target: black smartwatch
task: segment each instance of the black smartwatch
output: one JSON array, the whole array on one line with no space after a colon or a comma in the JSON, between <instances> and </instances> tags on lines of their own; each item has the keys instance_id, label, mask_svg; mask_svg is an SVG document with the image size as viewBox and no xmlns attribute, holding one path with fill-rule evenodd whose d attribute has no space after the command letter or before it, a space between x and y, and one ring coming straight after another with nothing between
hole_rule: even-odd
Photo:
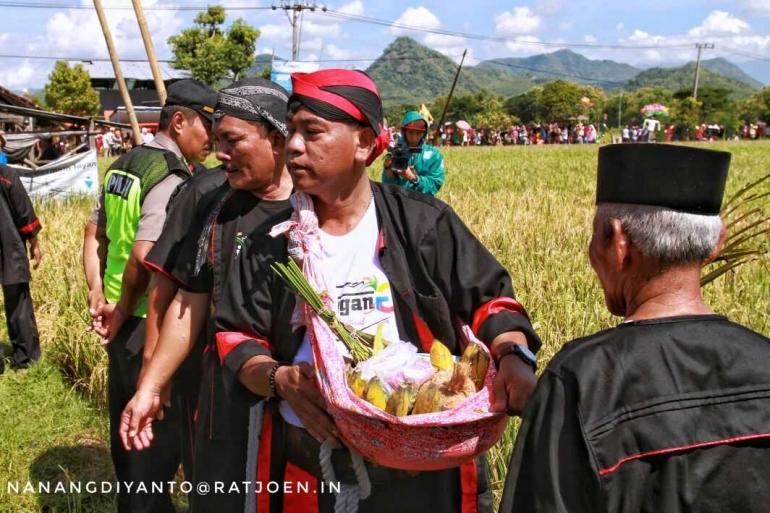
<instances>
[{"instance_id":1,"label":"black smartwatch","mask_svg":"<svg viewBox=\"0 0 770 513\"><path fill-rule=\"evenodd\" d=\"M505 357L512 354L515 355L533 368L533 372L537 373L537 357L526 347L517 343L511 343L503 348L495 358L496 369L499 369L501 360Z\"/></svg>"}]
</instances>

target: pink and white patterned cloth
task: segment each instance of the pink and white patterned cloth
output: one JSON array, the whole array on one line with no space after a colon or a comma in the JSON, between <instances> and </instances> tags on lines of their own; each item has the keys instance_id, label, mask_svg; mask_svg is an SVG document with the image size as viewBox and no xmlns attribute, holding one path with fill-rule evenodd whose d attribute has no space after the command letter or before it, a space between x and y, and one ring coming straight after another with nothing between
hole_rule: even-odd
<instances>
[{"instance_id":1,"label":"pink and white patterned cloth","mask_svg":"<svg viewBox=\"0 0 770 513\"><path fill-rule=\"evenodd\" d=\"M488 450L502 437L508 422L508 415L488 411L492 401L492 384L496 374L494 363L489 366L482 390L450 411L402 417L392 416L358 397L347 386L344 360L337 347L337 339L328 326L304 301L298 300L293 322L306 325L311 343L319 388L327 403L329 411L341 433L344 443L367 459L386 467L415 471L437 470L460 466ZM298 192L293 195L291 201L295 210L290 220L275 226L271 232L272 236L287 234L289 241L289 252L315 290L320 291L327 290L322 275L315 269L314 262L321 253L318 221L310 196ZM465 325L460 334L465 343L478 343L488 355L488 348L476 339L471 329Z\"/></svg>"}]
</instances>

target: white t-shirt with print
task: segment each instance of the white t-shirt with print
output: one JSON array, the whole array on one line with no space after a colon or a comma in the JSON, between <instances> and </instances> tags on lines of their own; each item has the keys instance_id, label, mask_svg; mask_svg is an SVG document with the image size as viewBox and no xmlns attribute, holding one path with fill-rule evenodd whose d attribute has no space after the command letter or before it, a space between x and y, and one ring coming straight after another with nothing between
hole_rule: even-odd
<instances>
[{"instance_id":1,"label":"white t-shirt with print","mask_svg":"<svg viewBox=\"0 0 770 513\"><path fill-rule=\"evenodd\" d=\"M317 265L323 276L337 316L340 320L359 330L374 334L379 324L384 323L383 336L388 341L398 341L399 337L395 315L392 295L389 282L383 271L378 258L379 229L373 200L359 224L348 234L341 236L330 235L320 230L320 236L323 254ZM306 334L292 364L314 361L308 334ZM279 406L281 414L286 421L296 426L302 427L302 423L285 400ZM341 350L345 349L340 342Z\"/></svg>"}]
</instances>

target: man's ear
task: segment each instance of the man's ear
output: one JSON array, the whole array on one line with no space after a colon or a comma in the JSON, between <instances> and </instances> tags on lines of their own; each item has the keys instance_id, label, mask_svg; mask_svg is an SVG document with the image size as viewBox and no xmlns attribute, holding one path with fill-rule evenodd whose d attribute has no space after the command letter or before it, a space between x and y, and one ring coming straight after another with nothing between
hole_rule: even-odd
<instances>
[{"instance_id":1,"label":"man's ear","mask_svg":"<svg viewBox=\"0 0 770 513\"><path fill-rule=\"evenodd\" d=\"M187 119L185 115L182 111L176 111L172 116L171 122L169 126L172 131L177 134L177 135L181 133L184 128L188 123Z\"/></svg>"},{"instance_id":2,"label":"man's ear","mask_svg":"<svg viewBox=\"0 0 770 513\"><path fill-rule=\"evenodd\" d=\"M285 148L286 138L278 129L274 129L269 131L266 137L272 146L274 151L278 151L283 152Z\"/></svg>"},{"instance_id":3,"label":"man's ear","mask_svg":"<svg viewBox=\"0 0 770 513\"><path fill-rule=\"evenodd\" d=\"M623 271L630 253L630 241L627 235L623 232L622 223L619 219L613 218L610 223L612 231L612 248L615 261L614 263L615 269L619 272Z\"/></svg>"},{"instance_id":4,"label":"man's ear","mask_svg":"<svg viewBox=\"0 0 770 513\"><path fill-rule=\"evenodd\" d=\"M355 146L355 160L365 163L369 158L376 144L376 135L371 127L366 127L364 128L360 128L355 131L356 135Z\"/></svg>"},{"instance_id":5,"label":"man's ear","mask_svg":"<svg viewBox=\"0 0 770 513\"><path fill-rule=\"evenodd\" d=\"M726 238L726 228L724 222L722 222L718 241L716 245L709 256L705 260L702 265L705 266L711 263L720 255L724 245Z\"/></svg>"}]
</instances>

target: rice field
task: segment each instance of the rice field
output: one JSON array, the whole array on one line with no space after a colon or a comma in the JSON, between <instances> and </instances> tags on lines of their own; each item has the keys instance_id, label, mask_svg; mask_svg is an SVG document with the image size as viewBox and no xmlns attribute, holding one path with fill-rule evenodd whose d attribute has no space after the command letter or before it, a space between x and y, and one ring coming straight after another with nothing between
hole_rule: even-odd
<instances>
[{"instance_id":1,"label":"rice field","mask_svg":"<svg viewBox=\"0 0 770 513\"><path fill-rule=\"evenodd\" d=\"M619 323L605 309L601 289L588 263L587 249L592 221L597 147L585 146L540 147L484 147L452 148L445 150L448 177L439 197L452 206L476 235L511 273L518 298L526 307L544 344L540 353L541 369L566 341ZM94 406L97 415L106 418L106 355L94 338L84 332L87 325L86 290L80 259L82 231L93 203L86 198L62 202L36 205L44 228L40 238L46 255L41 269L34 273L31 287L45 355L81 398L85 396L84 407ZM770 268L767 256L724 275L704 288L706 299L713 309L766 335L770 332ZM728 184L728 196L747 183L768 173L770 142L711 143L711 148L733 151L733 161ZM512 421L507 435L491 453L490 461L495 493L498 498L515 434L516 421ZM5 464L13 455L4 454L0 456L0 481L23 478L30 470L24 468L24 457L17 458L13 471ZM35 501L20 507L0 491L0 510L35 510ZM760 185L759 192L770 192L770 180ZM25 415L20 411L12 422L25 423ZM764 213L770 216L770 199L765 198ZM379 178L379 165L372 168L373 177ZM103 429L97 429L98 437L106 434Z\"/></svg>"}]
</instances>

